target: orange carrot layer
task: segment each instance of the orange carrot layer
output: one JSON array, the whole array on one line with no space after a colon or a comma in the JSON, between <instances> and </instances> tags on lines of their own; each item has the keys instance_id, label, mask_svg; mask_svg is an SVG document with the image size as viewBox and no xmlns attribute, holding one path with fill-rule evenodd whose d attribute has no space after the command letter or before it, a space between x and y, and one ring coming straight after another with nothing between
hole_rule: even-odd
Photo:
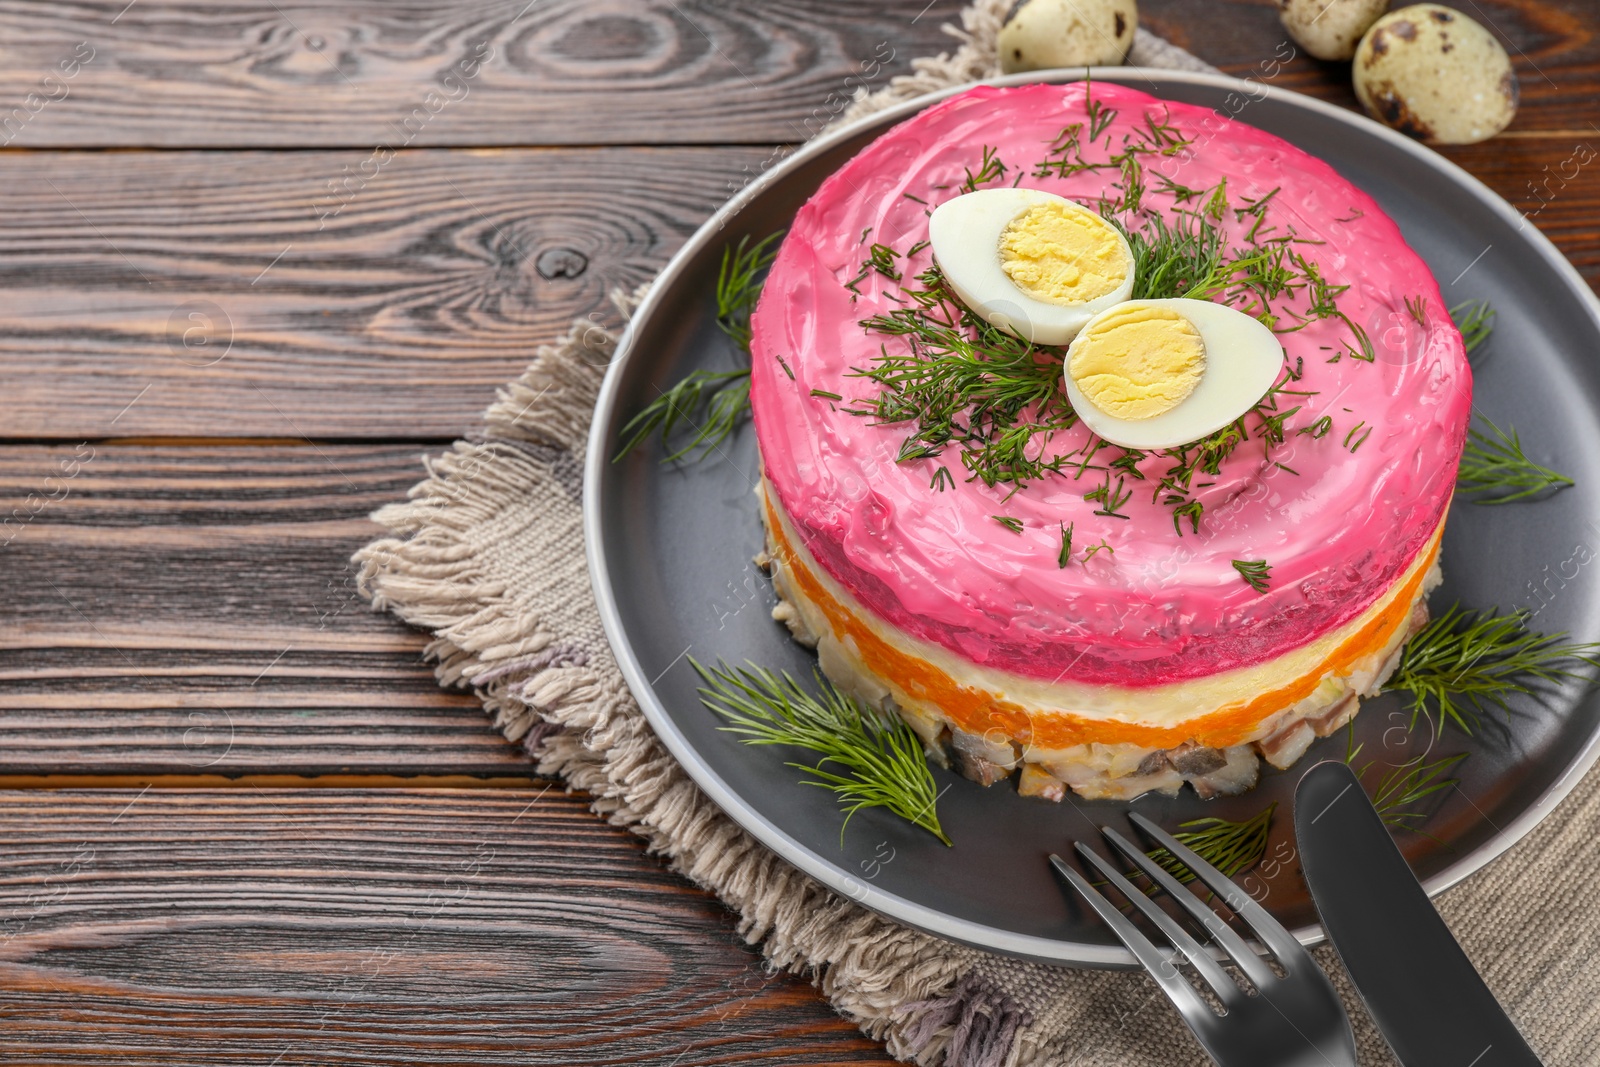
<instances>
[{"instance_id":1,"label":"orange carrot layer","mask_svg":"<svg viewBox=\"0 0 1600 1067\"><path fill-rule=\"evenodd\" d=\"M1263 720L1310 695L1327 675L1347 673L1357 662L1385 647L1404 624L1438 548L1442 524L1424 550L1425 558L1386 607L1336 648L1317 668L1289 684L1170 728L1080 716L1067 711L1052 711L1047 718L1035 718L1023 707L982 690L963 685L927 661L901 651L882 639L851 610L829 593L803 563L798 561L770 501L766 502L768 527L791 579L827 619L837 640L850 639L866 668L882 679L891 680L911 697L940 709L960 729L979 735L998 730L1017 742L1050 749L1090 743L1114 744L1127 743L1151 749L1168 749L1192 740L1209 747L1228 747L1246 742Z\"/></svg>"}]
</instances>

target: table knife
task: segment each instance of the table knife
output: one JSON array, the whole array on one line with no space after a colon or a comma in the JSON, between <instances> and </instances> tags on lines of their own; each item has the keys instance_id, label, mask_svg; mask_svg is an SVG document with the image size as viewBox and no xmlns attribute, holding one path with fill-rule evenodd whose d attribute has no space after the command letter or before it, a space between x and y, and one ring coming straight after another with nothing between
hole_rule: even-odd
<instances>
[{"instance_id":1,"label":"table knife","mask_svg":"<svg viewBox=\"0 0 1600 1067\"><path fill-rule=\"evenodd\" d=\"M1295 802L1295 827L1303 873L1325 929L1372 1017L1404 1067L1538 1067L1540 1061L1488 989L1426 895L1353 772L1344 762L1325 762L1312 767L1299 782Z\"/></svg>"}]
</instances>

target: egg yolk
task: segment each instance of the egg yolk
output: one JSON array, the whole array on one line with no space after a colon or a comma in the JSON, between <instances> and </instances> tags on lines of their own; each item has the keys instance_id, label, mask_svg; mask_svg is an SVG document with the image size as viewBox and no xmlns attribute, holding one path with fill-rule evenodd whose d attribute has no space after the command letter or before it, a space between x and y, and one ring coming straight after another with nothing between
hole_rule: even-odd
<instances>
[{"instance_id":1,"label":"egg yolk","mask_svg":"<svg viewBox=\"0 0 1600 1067\"><path fill-rule=\"evenodd\" d=\"M1205 369L1205 349L1201 335L1190 320L1170 309L1128 304L1106 313L1076 340L1067 370L1083 395L1103 412L1127 420L1148 419L1172 409L1190 395L1198 384Z\"/></svg>"},{"instance_id":2,"label":"egg yolk","mask_svg":"<svg viewBox=\"0 0 1600 1067\"><path fill-rule=\"evenodd\" d=\"M1003 231L1000 241L1001 267L1014 284L1029 296L1044 303L1067 306L1088 302L1112 292L1126 279L1128 267L1122 247L1111 227L1091 214L1060 203L1042 203L1021 212Z\"/></svg>"}]
</instances>

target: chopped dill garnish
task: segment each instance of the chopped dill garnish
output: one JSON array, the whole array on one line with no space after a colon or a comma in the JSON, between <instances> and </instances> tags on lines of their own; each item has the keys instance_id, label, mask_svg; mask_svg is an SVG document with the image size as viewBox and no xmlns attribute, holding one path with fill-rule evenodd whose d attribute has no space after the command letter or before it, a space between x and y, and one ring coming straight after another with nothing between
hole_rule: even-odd
<instances>
[{"instance_id":1,"label":"chopped dill garnish","mask_svg":"<svg viewBox=\"0 0 1600 1067\"><path fill-rule=\"evenodd\" d=\"M907 259L911 258L921 251L930 246L931 242L925 239L918 242L909 248L905 255Z\"/></svg>"},{"instance_id":2,"label":"chopped dill garnish","mask_svg":"<svg viewBox=\"0 0 1600 1067\"><path fill-rule=\"evenodd\" d=\"M899 282L902 274L895 268L894 260L900 258L900 254L889 246L879 243L873 243L869 249L869 256L861 263L858 274L845 284L845 288L856 295L860 295L858 285L867 278L870 273L875 272L891 281Z\"/></svg>"},{"instance_id":3,"label":"chopped dill garnish","mask_svg":"<svg viewBox=\"0 0 1600 1067\"><path fill-rule=\"evenodd\" d=\"M1296 432L1300 434L1308 434L1314 439L1320 439L1332 430L1332 420L1330 416L1324 415L1309 425L1301 428Z\"/></svg>"},{"instance_id":4,"label":"chopped dill garnish","mask_svg":"<svg viewBox=\"0 0 1600 1067\"><path fill-rule=\"evenodd\" d=\"M1233 560L1232 564L1243 580L1258 594L1263 594L1267 592L1269 587L1271 566L1264 560L1255 560L1251 561Z\"/></svg>"},{"instance_id":5,"label":"chopped dill garnish","mask_svg":"<svg viewBox=\"0 0 1600 1067\"><path fill-rule=\"evenodd\" d=\"M1573 479L1534 462L1524 454L1517 431L1509 426L1503 430L1481 413L1479 417L1488 428L1488 434L1470 426L1457 476L1458 489L1465 492L1495 494L1473 501L1480 504L1501 504L1528 499L1549 490L1558 490L1575 485Z\"/></svg>"},{"instance_id":6,"label":"chopped dill garnish","mask_svg":"<svg viewBox=\"0 0 1600 1067\"><path fill-rule=\"evenodd\" d=\"M1449 313L1463 339L1466 352L1470 354L1488 340L1494 329L1496 313L1487 300L1467 300L1450 308Z\"/></svg>"},{"instance_id":7,"label":"chopped dill garnish","mask_svg":"<svg viewBox=\"0 0 1600 1067\"><path fill-rule=\"evenodd\" d=\"M809 395L813 397L834 401L840 401L844 398L840 394L816 388L812 388Z\"/></svg>"},{"instance_id":8,"label":"chopped dill garnish","mask_svg":"<svg viewBox=\"0 0 1600 1067\"><path fill-rule=\"evenodd\" d=\"M1120 512L1120 508L1132 498L1132 491L1124 491L1125 477L1117 476L1115 488L1111 485L1111 469L1107 468L1104 474L1104 482L1100 487L1084 495L1083 499L1088 502L1097 502L1100 506L1095 509L1094 514L1126 519L1131 517Z\"/></svg>"},{"instance_id":9,"label":"chopped dill garnish","mask_svg":"<svg viewBox=\"0 0 1600 1067\"><path fill-rule=\"evenodd\" d=\"M1115 119L1118 114L1117 110L1107 107L1100 101L1092 97L1092 84L1086 91L1086 112L1089 122L1090 142L1096 141Z\"/></svg>"},{"instance_id":10,"label":"chopped dill garnish","mask_svg":"<svg viewBox=\"0 0 1600 1067\"><path fill-rule=\"evenodd\" d=\"M662 462L676 461L699 449L699 459L718 449L749 413L749 374L750 316L760 295L763 276L776 257L776 244L783 235L780 231L752 244L748 235L724 249L715 291L717 326L737 344L745 366L731 371L695 370L642 409L619 431L622 442L612 462L619 461L653 434L658 434L664 449L669 449L674 434L680 426L695 429L695 435L679 449L669 451ZM794 374L780 356L778 361L792 380Z\"/></svg>"},{"instance_id":11,"label":"chopped dill garnish","mask_svg":"<svg viewBox=\"0 0 1600 1067\"><path fill-rule=\"evenodd\" d=\"M1372 431L1372 427L1367 425L1363 419L1347 432L1343 441L1343 446L1354 454L1365 441Z\"/></svg>"},{"instance_id":12,"label":"chopped dill garnish","mask_svg":"<svg viewBox=\"0 0 1600 1067\"><path fill-rule=\"evenodd\" d=\"M1253 244L1256 243L1258 234L1265 221L1268 206L1280 191L1280 188L1275 188L1256 199L1244 198L1240 202L1245 206L1234 209L1235 220L1241 222L1248 217L1253 217L1255 221L1246 235L1246 240Z\"/></svg>"},{"instance_id":13,"label":"chopped dill garnish","mask_svg":"<svg viewBox=\"0 0 1600 1067\"><path fill-rule=\"evenodd\" d=\"M1035 438L1073 425L1076 420L1060 386L1061 350L1037 347L992 325L966 309L949 291L936 266L916 276L923 288L902 288L916 306L894 309L861 321L866 330L904 342L893 350L885 344L871 365L851 372L881 386L876 399L863 400L860 412L884 424L911 424L910 438L936 456L948 447L958 447L963 468L990 487L1004 481L1020 486L1061 468L1066 457L1044 460Z\"/></svg>"},{"instance_id":14,"label":"chopped dill garnish","mask_svg":"<svg viewBox=\"0 0 1600 1067\"><path fill-rule=\"evenodd\" d=\"M1228 877L1233 877L1258 863L1266 851L1270 826L1277 804L1273 802L1262 811L1248 820L1236 822L1214 817L1204 818L1183 823L1174 837ZM1197 876L1164 848L1156 848L1147 854L1184 885L1194 881Z\"/></svg>"},{"instance_id":15,"label":"chopped dill garnish","mask_svg":"<svg viewBox=\"0 0 1600 1067\"><path fill-rule=\"evenodd\" d=\"M705 684L699 690L703 703L730 723L723 728L750 745L784 745L806 749L823 757L815 765L790 761L786 765L807 773L804 783L832 791L846 813L840 839L856 811L880 806L951 844L941 827L936 808L938 792L919 737L900 719L838 691L817 672L818 696L803 690L787 672L779 674L765 668L707 668L690 658L690 662Z\"/></svg>"},{"instance_id":16,"label":"chopped dill garnish","mask_svg":"<svg viewBox=\"0 0 1600 1067\"><path fill-rule=\"evenodd\" d=\"M980 186L1002 180L1009 168L1001 161L995 148L985 145L982 150L982 159L979 170L975 173L969 168L965 168L966 177L960 187L963 193L975 192Z\"/></svg>"},{"instance_id":17,"label":"chopped dill garnish","mask_svg":"<svg viewBox=\"0 0 1600 1067\"><path fill-rule=\"evenodd\" d=\"M793 381L795 377L793 371L789 365L780 354L774 353L775 357L788 378Z\"/></svg>"},{"instance_id":18,"label":"chopped dill garnish","mask_svg":"<svg viewBox=\"0 0 1600 1067\"><path fill-rule=\"evenodd\" d=\"M1084 563L1087 564L1098 553L1102 551L1110 552L1114 556L1115 550L1103 537L1098 544L1091 546L1085 550L1082 558Z\"/></svg>"},{"instance_id":19,"label":"chopped dill garnish","mask_svg":"<svg viewBox=\"0 0 1600 1067\"><path fill-rule=\"evenodd\" d=\"M1057 559L1058 567L1064 569L1072 559L1072 543L1075 524L1060 524L1061 544Z\"/></svg>"},{"instance_id":20,"label":"chopped dill garnish","mask_svg":"<svg viewBox=\"0 0 1600 1067\"><path fill-rule=\"evenodd\" d=\"M947 467L941 465L936 470L930 483L930 488L941 492L955 487L954 479Z\"/></svg>"},{"instance_id":21,"label":"chopped dill garnish","mask_svg":"<svg viewBox=\"0 0 1600 1067\"><path fill-rule=\"evenodd\" d=\"M1219 223L1230 209L1226 191L1227 181L1225 175L1214 189L1203 210L1205 215L1215 221Z\"/></svg>"},{"instance_id":22,"label":"chopped dill garnish","mask_svg":"<svg viewBox=\"0 0 1600 1067\"><path fill-rule=\"evenodd\" d=\"M1186 203L1190 200L1199 197L1205 190L1186 187L1166 175L1158 173L1155 178L1158 185L1155 191L1161 193L1171 195L1176 203Z\"/></svg>"},{"instance_id":23,"label":"chopped dill garnish","mask_svg":"<svg viewBox=\"0 0 1600 1067\"><path fill-rule=\"evenodd\" d=\"M1405 298L1404 303L1407 311L1414 320L1421 326L1427 327L1427 305L1425 297L1420 295Z\"/></svg>"},{"instance_id":24,"label":"chopped dill garnish","mask_svg":"<svg viewBox=\"0 0 1600 1067\"><path fill-rule=\"evenodd\" d=\"M1010 516L1002 515L992 515L991 518L998 523L1009 530L1014 533L1021 533L1024 527L1023 520Z\"/></svg>"},{"instance_id":25,"label":"chopped dill garnish","mask_svg":"<svg viewBox=\"0 0 1600 1067\"><path fill-rule=\"evenodd\" d=\"M1509 712L1508 699L1517 694L1539 694L1542 690L1573 680L1586 680L1578 667L1600 668L1600 644L1569 642L1566 633L1545 634L1529 629L1527 609L1503 615L1496 609L1474 613L1454 604L1406 642L1399 665L1383 689L1409 694L1413 725L1424 714L1442 726L1449 721L1470 735L1487 705Z\"/></svg>"},{"instance_id":26,"label":"chopped dill garnish","mask_svg":"<svg viewBox=\"0 0 1600 1067\"><path fill-rule=\"evenodd\" d=\"M1191 532L1198 534L1200 521L1204 511L1204 503L1197 499L1191 499L1173 508L1173 526L1181 538L1182 534L1181 519L1188 518L1191 524Z\"/></svg>"}]
</instances>

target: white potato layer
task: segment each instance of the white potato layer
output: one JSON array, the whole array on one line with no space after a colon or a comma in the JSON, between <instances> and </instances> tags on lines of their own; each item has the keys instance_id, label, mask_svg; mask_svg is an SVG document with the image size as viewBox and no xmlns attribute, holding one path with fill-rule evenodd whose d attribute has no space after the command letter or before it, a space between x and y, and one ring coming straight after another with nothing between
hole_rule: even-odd
<instances>
[{"instance_id":1,"label":"white potato layer","mask_svg":"<svg viewBox=\"0 0 1600 1067\"><path fill-rule=\"evenodd\" d=\"M1177 298L1132 301L1123 306L1166 308L1190 320L1199 332L1205 347L1205 367L1200 381L1191 394L1173 408L1149 419L1127 420L1105 413L1084 395L1068 372L1074 352L1089 338L1083 332L1067 351L1062 380L1077 416L1099 437L1122 447L1144 450L1171 448L1198 440L1232 423L1256 404L1276 381L1284 362L1283 347L1269 328L1254 318L1227 306L1202 300Z\"/></svg>"},{"instance_id":2,"label":"white potato layer","mask_svg":"<svg viewBox=\"0 0 1600 1067\"><path fill-rule=\"evenodd\" d=\"M929 224L929 237L935 259L949 287L964 304L989 323L1034 344L1067 345L1094 315L1129 298L1134 282L1134 259L1125 239L1111 227L1125 261L1124 281L1111 292L1079 305L1059 305L1037 300L1020 289L1003 270L1000 247L1003 232L1020 214L1042 203L1062 204L1109 227L1098 214L1069 199L1042 190L1011 188L973 191L946 202L933 211Z\"/></svg>"}]
</instances>

